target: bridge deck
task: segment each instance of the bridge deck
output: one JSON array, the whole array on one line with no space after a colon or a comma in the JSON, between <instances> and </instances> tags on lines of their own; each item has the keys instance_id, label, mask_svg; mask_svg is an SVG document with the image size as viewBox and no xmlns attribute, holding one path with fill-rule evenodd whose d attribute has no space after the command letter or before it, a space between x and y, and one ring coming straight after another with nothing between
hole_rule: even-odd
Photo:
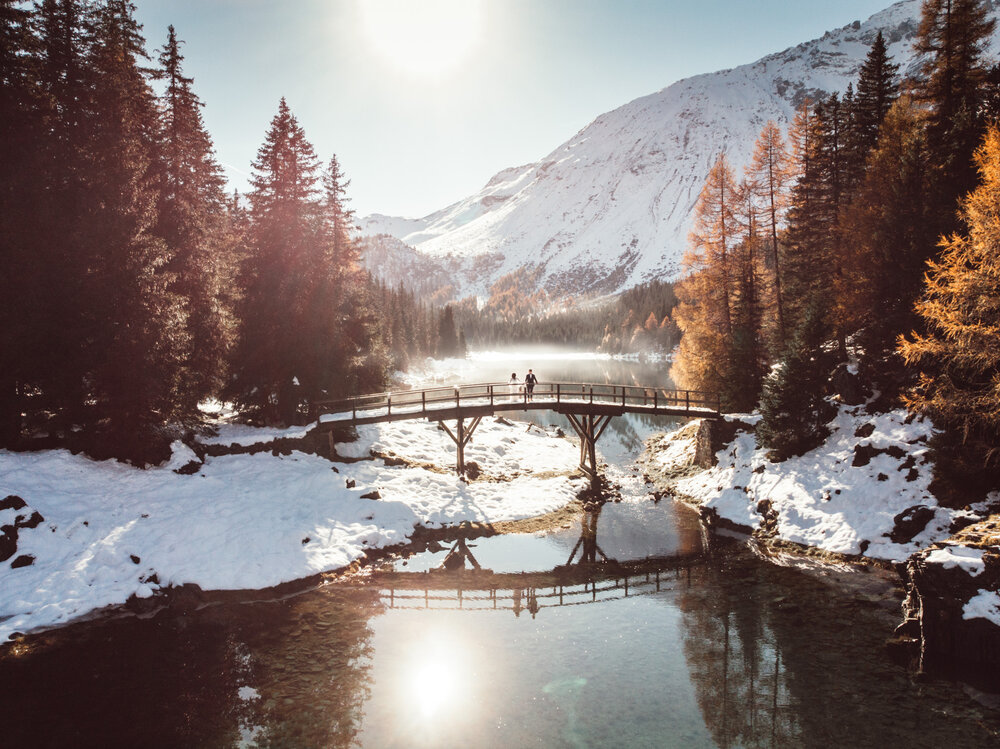
<instances>
[{"instance_id":1,"label":"bridge deck","mask_svg":"<svg viewBox=\"0 0 1000 749\"><path fill-rule=\"evenodd\" d=\"M615 416L627 413L684 417L721 418L718 396L709 393L638 386L579 383L548 383L536 387L531 397L524 391L512 392L507 384L486 383L442 387L358 396L349 399L316 403L318 430L329 430L341 426L424 418L443 421L464 418L472 418L510 411L549 410L569 414L587 414L601 416Z\"/></svg>"}]
</instances>

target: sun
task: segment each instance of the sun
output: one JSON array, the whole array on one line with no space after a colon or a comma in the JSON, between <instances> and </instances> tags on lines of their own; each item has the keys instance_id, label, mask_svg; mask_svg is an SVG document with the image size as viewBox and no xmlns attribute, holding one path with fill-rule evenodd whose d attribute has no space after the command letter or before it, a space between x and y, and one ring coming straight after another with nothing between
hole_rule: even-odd
<instances>
[{"instance_id":1,"label":"sun","mask_svg":"<svg viewBox=\"0 0 1000 749\"><path fill-rule=\"evenodd\" d=\"M365 32L376 52L399 71L413 76L426 78L439 77L455 69L472 51L478 43L482 27L483 13L481 0L363 0L360 4L361 16Z\"/></svg>"}]
</instances>

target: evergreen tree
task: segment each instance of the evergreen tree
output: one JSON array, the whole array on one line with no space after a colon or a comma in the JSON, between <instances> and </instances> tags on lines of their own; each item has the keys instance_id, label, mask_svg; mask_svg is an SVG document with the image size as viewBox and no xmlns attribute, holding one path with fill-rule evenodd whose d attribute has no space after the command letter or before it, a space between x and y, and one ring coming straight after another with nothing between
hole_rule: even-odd
<instances>
[{"instance_id":1,"label":"evergreen tree","mask_svg":"<svg viewBox=\"0 0 1000 749\"><path fill-rule=\"evenodd\" d=\"M854 102L856 145L862 162L877 143L880 126L897 97L898 75L899 66L889 59L883 34L880 29L859 72L857 91Z\"/></svg>"},{"instance_id":2,"label":"evergreen tree","mask_svg":"<svg viewBox=\"0 0 1000 749\"><path fill-rule=\"evenodd\" d=\"M823 397L827 369L822 347L824 336L823 314L817 303L813 303L807 309L784 354L764 382L759 409L762 417L756 428L757 442L766 449L771 460L779 461L804 453L820 444L829 432L825 425L832 416L832 410Z\"/></svg>"},{"instance_id":3,"label":"evergreen tree","mask_svg":"<svg viewBox=\"0 0 1000 749\"><path fill-rule=\"evenodd\" d=\"M966 232L943 239L941 257L930 262L924 295L916 309L927 325L927 334L914 333L899 340L900 350L907 363L920 369L920 382L905 400L912 410L928 414L941 431L934 439L936 479L954 489L961 486L961 504L969 502L969 494L1000 488L1000 346L1000 239L1000 132L993 126L975 155L982 184L963 201L961 214Z\"/></svg>"},{"instance_id":4,"label":"evergreen tree","mask_svg":"<svg viewBox=\"0 0 1000 749\"><path fill-rule=\"evenodd\" d=\"M13 0L0 0L0 261L4 269L0 276L0 344L0 447L14 447L19 439L21 430L22 394L33 384L40 371L31 342L39 310L33 303L43 282L37 266L38 247L34 229L40 217L37 210L44 186L37 180L38 133L42 126L37 75L37 42L31 30L29 13Z\"/></svg>"},{"instance_id":5,"label":"evergreen tree","mask_svg":"<svg viewBox=\"0 0 1000 749\"><path fill-rule=\"evenodd\" d=\"M941 234L956 228L954 211L958 198L972 189L976 180L973 153L979 143L984 127L981 117L980 97L987 74L983 55L996 23L989 16L989 3L985 0L924 0L921 10L921 19L914 48L922 59L921 77L916 89L918 99L929 107L927 135L931 161L937 171L935 193L930 204L939 206Z\"/></svg>"},{"instance_id":6,"label":"evergreen tree","mask_svg":"<svg viewBox=\"0 0 1000 749\"><path fill-rule=\"evenodd\" d=\"M140 29L133 16L134 6L123 0L108 0L96 11L94 44L88 59L89 95L86 107L87 123L84 156L86 171L77 249L86 261L87 275L77 314L82 317L84 370L74 374L84 380L98 409L97 418L106 418L109 453L145 461L146 457L133 451L164 422L177 416L179 388L188 344L182 301L171 289L173 278L167 267L170 257L165 241L155 235L157 193L153 182L158 124L154 95L139 61L145 57Z\"/></svg>"},{"instance_id":7,"label":"evergreen tree","mask_svg":"<svg viewBox=\"0 0 1000 749\"><path fill-rule=\"evenodd\" d=\"M440 314L438 326L436 354L438 358L446 358L455 356L459 354L459 341L454 318L454 313L451 305L446 305Z\"/></svg>"},{"instance_id":8,"label":"evergreen tree","mask_svg":"<svg viewBox=\"0 0 1000 749\"><path fill-rule=\"evenodd\" d=\"M171 289L183 298L190 344L180 396L182 408L191 419L196 415L198 401L219 391L225 381L225 367L233 341L235 325L231 290L234 277L233 238L223 192L224 180L201 116L202 103L192 89L193 79L184 76L181 65L183 58L174 28L169 26L167 44L160 53L157 77L167 82L160 100L161 122L159 147L160 163L157 233L173 251L169 266L175 279Z\"/></svg>"},{"instance_id":9,"label":"evergreen tree","mask_svg":"<svg viewBox=\"0 0 1000 749\"><path fill-rule=\"evenodd\" d=\"M864 364L879 362L884 368L883 355L894 348L896 335L914 324L913 305L919 294L928 253L927 235L931 231L925 198L928 187L927 149L922 114L909 97L903 97L894 104L884 121L877 146L871 153L865 179L852 202L842 216L841 229L851 271L846 283L838 288L836 308L832 314L838 317L838 326L847 330L863 329L862 345Z\"/></svg>"},{"instance_id":10,"label":"evergreen tree","mask_svg":"<svg viewBox=\"0 0 1000 749\"><path fill-rule=\"evenodd\" d=\"M316 341L314 320L307 320L306 305L313 309L318 300L312 291L324 282L325 263L322 233L322 211L318 195L319 164L312 147L283 97L255 159L250 192L251 220L248 254L243 265L241 286L245 289L240 315L241 326L230 393L237 402L268 420L293 423L300 403L301 377L305 366L302 357Z\"/></svg>"}]
</instances>

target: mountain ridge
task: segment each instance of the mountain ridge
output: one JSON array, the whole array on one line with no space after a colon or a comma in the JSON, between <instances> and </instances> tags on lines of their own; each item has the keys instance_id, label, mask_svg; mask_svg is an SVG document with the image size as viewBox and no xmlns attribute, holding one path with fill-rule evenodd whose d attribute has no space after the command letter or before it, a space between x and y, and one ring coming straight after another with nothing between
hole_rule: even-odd
<instances>
[{"instance_id":1,"label":"mountain ridge","mask_svg":"<svg viewBox=\"0 0 1000 749\"><path fill-rule=\"evenodd\" d=\"M537 162L498 171L477 193L417 220L374 215L361 220L368 247L386 245L377 235L388 235L418 251L405 262L393 264L400 277L385 279L395 284L429 274L448 275L457 296L488 296L490 284L520 268L541 269L540 284L554 297L613 294L640 282L677 278L695 204L711 165L723 149L736 171L749 161L757 135L769 119L786 129L801 101L844 91L855 76L879 30L886 39L889 53L905 75L917 64L912 45L919 19L921 0L902 0L869 17L742 66L689 77L602 114Z\"/></svg>"}]
</instances>

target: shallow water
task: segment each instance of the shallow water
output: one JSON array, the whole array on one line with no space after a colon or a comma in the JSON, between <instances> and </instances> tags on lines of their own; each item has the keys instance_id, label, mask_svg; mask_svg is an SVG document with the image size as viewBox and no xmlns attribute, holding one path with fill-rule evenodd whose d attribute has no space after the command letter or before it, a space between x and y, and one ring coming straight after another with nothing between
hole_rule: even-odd
<instances>
[{"instance_id":1,"label":"shallow water","mask_svg":"<svg viewBox=\"0 0 1000 749\"><path fill-rule=\"evenodd\" d=\"M625 500L582 514L567 527L547 534L476 538L387 562L369 576L348 578L284 600L192 607L181 600L147 618L124 616L71 625L0 648L0 745L15 747L348 747L981 747L999 745L998 714L974 702L959 685L941 680L920 683L882 649L899 618L899 591L873 580L860 595L827 579L762 562L739 540L707 536L690 509L649 501L644 485L624 469L638 439L658 425L621 420L619 438L600 443ZM467 551L462 572L435 571L452 551Z\"/></svg>"}]
</instances>

